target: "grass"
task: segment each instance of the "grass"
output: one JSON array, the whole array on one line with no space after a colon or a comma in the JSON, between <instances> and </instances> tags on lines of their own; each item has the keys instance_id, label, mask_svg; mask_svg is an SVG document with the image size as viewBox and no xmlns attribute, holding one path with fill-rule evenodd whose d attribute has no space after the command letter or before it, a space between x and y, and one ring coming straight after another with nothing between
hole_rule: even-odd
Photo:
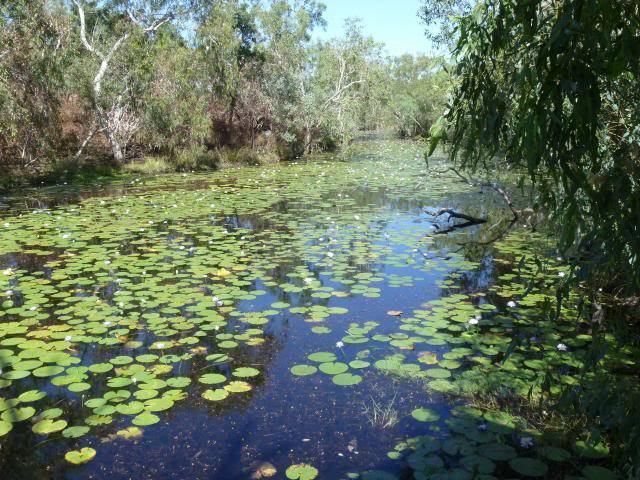
<instances>
[{"instance_id":1,"label":"grass","mask_svg":"<svg viewBox=\"0 0 640 480\"><path fill-rule=\"evenodd\" d=\"M129 163L123 166L122 171L129 173L148 174L148 175L174 172L175 168L167 158L163 156L147 156L142 161Z\"/></svg>"},{"instance_id":2,"label":"grass","mask_svg":"<svg viewBox=\"0 0 640 480\"><path fill-rule=\"evenodd\" d=\"M398 423L399 419L398 411L395 407L397 393L394 392L394 396L389 401L383 402L379 402L372 396L370 396L370 403L366 402L363 402L363 413L367 419L371 426L384 429L393 427Z\"/></svg>"}]
</instances>

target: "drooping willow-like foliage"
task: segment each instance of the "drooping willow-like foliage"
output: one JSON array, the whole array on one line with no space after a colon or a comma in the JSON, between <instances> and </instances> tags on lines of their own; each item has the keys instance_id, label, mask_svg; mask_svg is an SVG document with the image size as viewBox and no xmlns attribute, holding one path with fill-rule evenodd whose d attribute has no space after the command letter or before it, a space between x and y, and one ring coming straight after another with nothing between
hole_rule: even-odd
<instances>
[{"instance_id":1,"label":"drooping willow-like foliage","mask_svg":"<svg viewBox=\"0 0 640 480\"><path fill-rule=\"evenodd\" d=\"M433 147L446 137L451 143L450 155L460 166L471 169L495 168L497 161L522 172L537 185L539 206L553 214L561 229L561 247L578 258L585 272L615 275L613 285L637 292L640 287L640 4L636 0L483 0L467 15L460 18L457 32L455 87L448 112L432 130Z\"/></svg>"}]
</instances>

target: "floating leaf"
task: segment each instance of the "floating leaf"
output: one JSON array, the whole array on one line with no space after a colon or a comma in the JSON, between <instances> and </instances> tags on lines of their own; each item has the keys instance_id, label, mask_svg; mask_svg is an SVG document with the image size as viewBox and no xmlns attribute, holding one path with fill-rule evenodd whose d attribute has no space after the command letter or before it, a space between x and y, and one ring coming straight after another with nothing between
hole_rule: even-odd
<instances>
[{"instance_id":1,"label":"floating leaf","mask_svg":"<svg viewBox=\"0 0 640 480\"><path fill-rule=\"evenodd\" d=\"M548 468L544 462L533 458L519 457L509 461L509 464L514 471L521 475L532 477L541 477L547 474Z\"/></svg>"},{"instance_id":2,"label":"floating leaf","mask_svg":"<svg viewBox=\"0 0 640 480\"><path fill-rule=\"evenodd\" d=\"M291 480L312 480L316 478L318 474L318 470L312 466L307 464L298 464L289 466L286 470L286 477Z\"/></svg>"},{"instance_id":3,"label":"floating leaf","mask_svg":"<svg viewBox=\"0 0 640 480\"><path fill-rule=\"evenodd\" d=\"M434 422L440 420L440 415L433 411L427 408L417 408L412 411L412 417L417 420L421 422Z\"/></svg>"},{"instance_id":4,"label":"floating leaf","mask_svg":"<svg viewBox=\"0 0 640 480\"><path fill-rule=\"evenodd\" d=\"M293 375L300 376L306 376L311 375L317 372L318 370L315 366L305 365L294 365L290 370Z\"/></svg>"},{"instance_id":5,"label":"floating leaf","mask_svg":"<svg viewBox=\"0 0 640 480\"><path fill-rule=\"evenodd\" d=\"M96 455L96 451L92 448L88 447L85 447L79 450L70 451L65 454L65 459L69 462L76 465L83 464L93 459Z\"/></svg>"}]
</instances>

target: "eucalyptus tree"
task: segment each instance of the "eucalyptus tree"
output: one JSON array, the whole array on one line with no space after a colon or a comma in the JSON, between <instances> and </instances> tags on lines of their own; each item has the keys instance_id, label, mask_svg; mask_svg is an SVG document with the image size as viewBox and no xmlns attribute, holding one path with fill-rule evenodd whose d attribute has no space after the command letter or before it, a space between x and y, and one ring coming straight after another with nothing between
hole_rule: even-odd
<instances>
[{"instance_id":1,"label":"eucalyptus tree","mask_svg":"<svg viewBox=\"0 0 640 480\"><path fill-rule=\"evenodd\" d=\"M309 73L301 81L301 91L303 110L304 147L307 152L312 148L316 131L322 136L342 142L349 139L361 126L361 107L367 103L367 84L373 80L372 73L377 65L382 62L382 46L362 33L362 28L358 21L348 20L345 24L345 30L343 36L327 42L321 42L312 51Z\"/></svg>"},{"instance_id":2,"label":"eucalyptus tree","mask_svg":"<svg viewBox=\"0 0 640 480\"><path fill-rule=\"evenodd\" d=\"M20 0L10 1L2 0L0 4L0 159L5 175L9 166L21 172L38 172L62 145L62 133L60 122L60 109L65 83L64 74L70 61L70 27L66 13L60 4L45 0Z\"/></svg>"},{"instance_id":3,"label":"eucalyptus tree","mask_svg":"<svg viewBox=\"0 0 640 480\"><path fill-rule=\"evenodd\" d=\"M79 24L78 34L81 44L92 58L92 76L90 94L90 104L95 116L95 123L76 155L77 158L96 132L101 132L105 135L115 160L120 163L124 161L127 144L133 135L140 127L140 120L131 106L129 78L127 65L121 63L119 75L114 74L112 67L117 55L122 56L121 50L129 48L128 40L135 35L153 37L160 28L175 19L183 6L182 2L174 0L155 1L145 0L118 0L103 2L72 0L76 10ZM87 7L91 7L92 20L90 25L87 17ZM106 17L109 22L101 22L101 17ZM91 27L91 39L87 32Z\"/></svg>"},{"instance_id":4,"label":"eucalyptus tree","mask_svg":"<svg viewBox=\"0 0 640 480\"><path fill-rule=\"evenodd\" d=\"M241 130L249 135L253 146L260 115L262 110L259 95L258 81L264 61L264 49L260 42L257 18L260 5L257 1L224 0L207 5L199 11L195 39L198 58L202 67L209 96L209 107L212 115L219 116L229 130L239 121Z\"/></svg>"},{"instance_id":5,"label":"eucalyptus tree","mask_svg":"<svg viewBox=\"0 0 640 480\"><path fill-rule=\"evenodd\" d=\"M446 62L444 58L421 55L416 57L407 54L392 59L389 66L389 72L391 83L391 99L389 103L394 118L393 122L400 136L427 136L430 128L438 119L444 110L448 91L451 85Z\"/></svg>"}]
</instances>

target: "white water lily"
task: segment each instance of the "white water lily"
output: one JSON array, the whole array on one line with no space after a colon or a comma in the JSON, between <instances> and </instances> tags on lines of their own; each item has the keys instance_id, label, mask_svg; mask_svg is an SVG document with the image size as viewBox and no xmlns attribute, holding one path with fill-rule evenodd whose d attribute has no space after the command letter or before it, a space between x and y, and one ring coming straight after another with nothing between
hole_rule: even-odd
<instances>
[{"instance_id":1,"label":"white water lily","mask_svg":"<svg viewBox=\"0 0 640 480\"><path fill-rule=\"evenodd\" d=\"M342 348L344 347L344 343L342 341L338 341L337 343L336 341L336 347L338 348Z\"/></svg>"},{"instance_id":2,"label":"white water lily","mask_svg":"<svg viewBox=\"0 0 640 480\"><path fill-rule=\"evenodd\" d=\"M7 276L11 275L13 274L13 270L12 268L8 268L4 270L3 269L3 274Z\"/></svg>"},{"instance_id":3,"label":"white water lily","mask_svg":"<svg viewBox=\"0 0 640 480\"><path fill-rule=\"evenodd\" d=\"M104 264L107 265L111 264L111 261L110 260L106 260L105 259Z\"/></svg>"},{"instance_id":4,"label":"white water lily","mask_svg":"<svg viewBox=\"0 0 640 480\"><path fill-rule=\"evenodd\" d=\"M533 438L531 437L523 437L521 438L520 439L520 446L523 448L529 448L533 446L534 444Z\"/></svg>"},{"instance_id":5,"label":"white water lily","mask_svg":"<svg viewBox=\"0 0 640 480\"><path fill-rule=\"evenodd\" d=\"M212 300L218 307L223 306L224 303L223 302L219 297L213 295Z\"/></svg>"},{"instance_id":6,"label":"white water lily","mask_svg":"<svg viewBox=\"0 0 640 480\"><path fill-rule=\"evenodd\" d=\"M103 325L107 327L111 325L112 323L109 321L105 321L104 320Z\"/></svg>"},{"instance_id":7,"label":"white water lily","mask_svg":"<svg viewBox=\"0 0 640 480\"><path fill-rule=\"evenodd\" d=\"M556 348L560 351L568 351L568 347L567 345L563 343L559 343Z\"/></svg>"},{"instance_id":8,"label":"white water lily","mask_svg":"<svg viewBox=\"0 0 640 480\"><path fill-rule=\"evenodd\" d=\"M330 258L334 257L334 253L333 252L329 252L328 251L327 256Z\"/></svg>"},{"instance_id":9,"label":"white water lily","mask_svg":"<svg viewBox=\"0 0 640 480\"><path fill-rule=\"evenodd\" d=\"M314 281L314 279L309 277L303 280L305 284L309 285L310 284Z\"/></svg>"},{"instance_id":10,"label":"white water lily","mask_svg":"<svg viewBox=\"0 0 640 480\"><path fill-rule=\"evenodd\" d=\"M64 340L68 342L70 342L71 341L73 337L71 335L67 335L69 336L66 336Z\"/></svg>"},{"instance_id":11,"label":"white water lily","mask_svg":"<svg viewBox=\"0 0 640 480\"><path fill-rule=\"evenodd\" d=\"M559 273L558 271L558 276L562 278L563 277L566 275L564 271L560 271Z\"/></svg>"},{"instance_id":12,"label":"white water lily","mask_svg":"<svg viewBox=\"0 0 640 480\"><path fill-rule=\"evenodd\" d=\"M480 320L476 317L469 319L468 323L471 325L478 325L479 321Z\"/></svg>"},{"instance_id":13,"label":"white water lily","mask_svg":"<svg viewBox=\"0 0 640 480\"><path fill-rule=\"evenodd\" d=\"M157 343L156 346L161 349L164 348L165 348L165 344L163 343Z\"/></svg>"},{"instance_id":14,"label":"white water lily","mask_svg":"<svg viewBox=\"0 0 640 480\"><path fill-rule=\"evenodd\" d=\"M131 379L134 384L136 384L138 380L137 381L136 377L132 377L132 379Z\"/></svg>"},{"instance_id":15,"label":"white water lily","mask_svg":"<svg viewBox=\"0 0 640 480\"><path fill-rule=\"evenodd\" d=\"M509 301L507 304L508 307L513 308L517 306L516 302L514 301Z\"/></svg>"}]
</instances>

